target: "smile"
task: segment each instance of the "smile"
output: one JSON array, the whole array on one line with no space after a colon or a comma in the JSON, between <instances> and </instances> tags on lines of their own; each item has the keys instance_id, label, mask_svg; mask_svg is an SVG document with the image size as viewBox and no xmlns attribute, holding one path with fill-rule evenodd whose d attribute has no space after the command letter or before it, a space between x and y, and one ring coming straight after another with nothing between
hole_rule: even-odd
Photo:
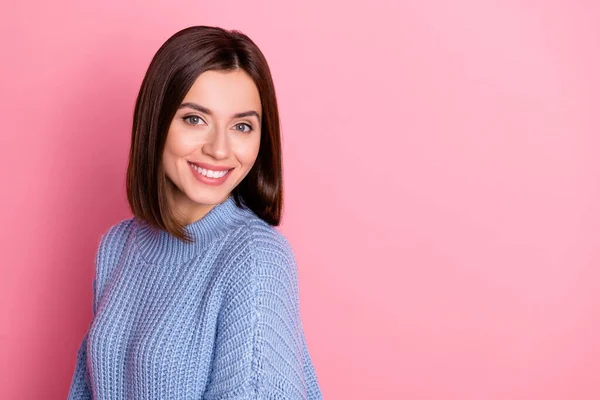
<instances>
[{"instance_id":1,"label":"smile","mask_svg":"<svg viewBox=\"0 0 600 400\"><path fill-rule=\"evenodd\" d=\"M213 178L217 179L222 177L226 175L231 169L223 171L215 171L198 167L196 165L189 163L192 168L193 168L199 173L204 176L209 178Z\"/></svg>"}]
</instances>

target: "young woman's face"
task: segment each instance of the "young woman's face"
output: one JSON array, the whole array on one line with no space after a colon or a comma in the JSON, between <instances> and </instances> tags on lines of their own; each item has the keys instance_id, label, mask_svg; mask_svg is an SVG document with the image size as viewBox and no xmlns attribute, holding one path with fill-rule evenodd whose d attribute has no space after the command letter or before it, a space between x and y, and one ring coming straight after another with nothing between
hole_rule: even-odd
<instances>
[{"instance_id":1,"label":"young woman's face","mask_svg":"<svg viewBox=\"0 0 600 400\"><path fill-rule=\"evenodd\" d=\"M260 146L262 112L259 92L251 77L244 70L238 69L230 72L210 70L200 74L182 102L170 125L163 155L163 166L168 177L174 185L170 185L177 212L189 223L201 218L213 207L227 198L235 187L245 178L256 160Z\"/></svg>"}]
</instances>

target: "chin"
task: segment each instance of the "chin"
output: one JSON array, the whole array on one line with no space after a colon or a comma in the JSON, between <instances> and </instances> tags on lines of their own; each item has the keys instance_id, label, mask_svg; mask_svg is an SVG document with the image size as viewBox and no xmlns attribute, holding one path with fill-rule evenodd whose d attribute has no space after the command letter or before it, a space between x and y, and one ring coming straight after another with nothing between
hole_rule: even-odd
<instances>
[{"instance_id":1,"label":"chin","mask_svg":"<svg viewBox=\"0 0 600 400\"><path fill-rule=\"evenodd\" d=\"M229 196L230 192L220 192L208 193L205 190L204 193L198 193L195 195L188 195L187 197L193 202L197 204L206 205L215 205L220 203L226 199Z\"/></svg>"}]
</instances>

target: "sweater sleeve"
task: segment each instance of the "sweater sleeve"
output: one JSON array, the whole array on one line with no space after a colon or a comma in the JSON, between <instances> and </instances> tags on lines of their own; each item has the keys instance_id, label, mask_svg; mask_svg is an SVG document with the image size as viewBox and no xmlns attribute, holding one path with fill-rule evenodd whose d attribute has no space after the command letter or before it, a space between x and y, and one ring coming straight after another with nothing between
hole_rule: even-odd
<instances>
[{"instance_id":1,"label":"sweater sleeve","mask_svg":"<svg viewBox=\"0 0 600 400\"><path fill-rule=\"evenodd\" d=\"M92 395L90 377L87 365L87 351L86 351L89 332L89 327L80 343L77 353L74 373L72 378L67 400L83 400L92 399ZM96 308L96 302L97 280L96 276L95 276L92 283L93 294L92 305L92 314L95 318ZM96 272L98 268L98 264L99 250L96 256Z\"/></svg>"},{"instance_id":2,"label":"sweater sleeve","mask_svg":"<svg viewBox=\"0 0 600 400\"><path fill-rule=\"evenodd\" d=\"M68 395L68 400L85 400L92 399L92 390L87 352L87 344L89 333L89 329L95 317L99 300L104 286L123 247L124 237L132 219L121 222L110 227L107 232L102 235L98 246L95 258L95 274L92 283L92 319L85 334L80 343L77 353L74 371Z\"/></svg>"},{"instance_id":3,"label":"sweater sleeve","mask_svg":"<svg viewBox=\"0 0 600 400\"><path fill-rule=\"evenodd\" d=\"M67 400L77 400L92 399L91 384L89 378L89 374L86 363L87 363L86 349L89 329L82 340L78 349L75 370L72 378Z\"/></svg>"},{"instance_id":4,"label":"sweater sleeve","mask_svg":"<svg viewBox=\"0 0 600 400\"><path fill-rule=\"evenodd\" d=\"M209 380L203 399L208 400L226 399L230 400L271 399L308 399L310 391L304 377L304 353L302 345L303 335L299 304L298 276L293 252L285 238L279 233L274 237L257 238L252 244L252 257L248 263L241 263L234 273L218 318L216 341Z\"/></svg>"}]
</instances>

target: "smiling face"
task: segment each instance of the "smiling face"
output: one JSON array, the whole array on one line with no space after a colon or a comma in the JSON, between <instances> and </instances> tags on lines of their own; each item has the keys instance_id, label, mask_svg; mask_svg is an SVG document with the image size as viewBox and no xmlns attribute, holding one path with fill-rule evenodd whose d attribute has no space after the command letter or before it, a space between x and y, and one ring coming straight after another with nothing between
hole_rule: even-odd
<instances>
[{"instance_id":1,"label":"smiling face","mask_svg":"<svg viewBox=\"0 0 600 400\"><path fill-rule=\"evenodd\" d=\"M184 98L169 127L163 155L163 167L170 182L169 186L176 213L188 224L201 218L217 204L225 200L236 186L246 177L257 159L260 144L262 111L259 91L251 77L243 70L237 69L233 71L221 71L209 70L200 74Z\"/></svg>"}]
</instances>

